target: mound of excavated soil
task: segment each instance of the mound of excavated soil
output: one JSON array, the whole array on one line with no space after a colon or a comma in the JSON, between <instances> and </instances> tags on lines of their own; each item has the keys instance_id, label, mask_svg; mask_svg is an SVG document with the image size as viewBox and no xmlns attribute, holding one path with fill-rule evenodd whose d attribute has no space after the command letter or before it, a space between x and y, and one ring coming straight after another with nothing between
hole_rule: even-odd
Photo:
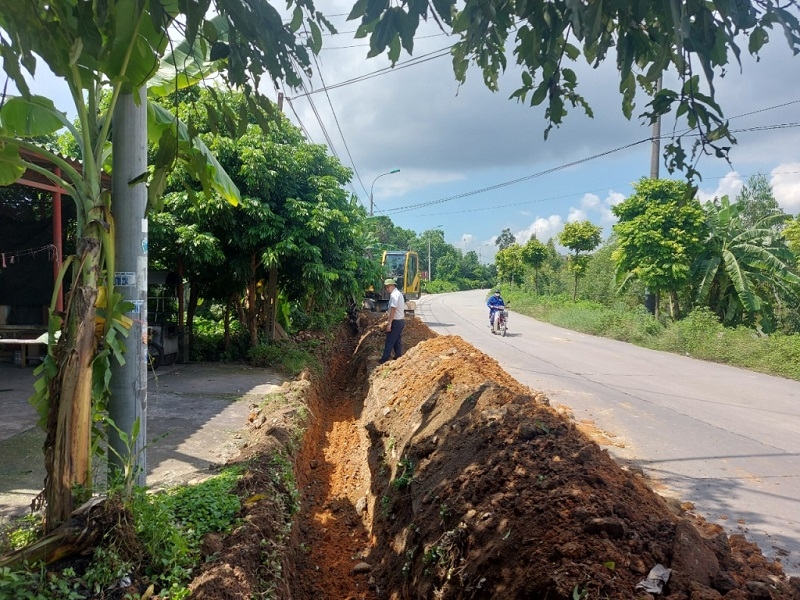
<instances>
[{"instance_id":1,"label":"mound of excavated soil","mask_svg":"<svg viewBox=\"0 0 800 600\"><path fill-rule=\"evenodd\" d=\"M256 520L271 504L259 488L275 479L261 459L255 463L259 471L246 487L258 500L246 505L245 523L227 544L208 553L220 558L208 564L193 589L209 588L205 597L244 598L271 588L273 596L298 600L478 598L554 600L625 600L655 598L636 587L658 563L673 570L662 596L672 600L713 600L800 599L800 582L784 578L779 563L768 564L757 549L741 536L727 537L720 529L679 515L638 476L624 470L562 414L548 406L547 398L517 383L492 359L457 337L438 337L419 321L409 320L404 335L406 355L385 365L377 364L384 339L380 316L363 312L359 317L360 338L348 342L344 333L333 343L325 377L304 388L309 416L301 449L295 461L302 506L293 529L288 554L283 541L286 506L273 517ZM274 408L263 406L254 415L253 450L261 436L275 436ZM276 579L242 586L236 584L252 571L265 571L259 560ZM280 497L291 497L290 490L281 490Z\"/></svg>"},{"instance_id":2,"label":"mound of excavated soil","mask_svg":"<svg viewBox=\"0 0 800 600\"><path fill-rule=\"evenodd\" d=\"M698 526L677 514L637 476L620 468L597 444L587 439L569 420L549 407L547 399L516 382L492 359L457 337L435 337L418 321L409 322L404 340L410 349L401 359L379 366L375 359L384 341L380 326L366 316L360 322L366 329L347 371L347 390L360 386L359 375L368 375L370 384L362 408L355 408L351 431L360 433L360 450L352 438L346 451L350 457L365 455L369 466L369 487L363 512L358 501L364 486L351 498L356 515L360 512L371 544L358 556L347 555L351 562L362 558L362 578L378 598L604 598L626 600L651 597L635 587L657 563L673 570L663 594L673 600L772 598L800 598L796 582L784 579L778 564L770 564L740 536L727 537L720 529Z\"/></svg>"}]
</instances>

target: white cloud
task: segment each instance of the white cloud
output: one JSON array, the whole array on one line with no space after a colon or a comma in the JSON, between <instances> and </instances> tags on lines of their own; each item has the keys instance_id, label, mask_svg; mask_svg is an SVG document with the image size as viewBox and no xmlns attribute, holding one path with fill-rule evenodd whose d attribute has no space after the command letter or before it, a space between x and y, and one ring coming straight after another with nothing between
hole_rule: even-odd
<instances>
[{"instance_id":1,"label":"white cloud","mask_svg":"<svg viewBox=\"0 0 800 600\"><path fill-rule=\"evenodd\" d=\"M610 190L605 202L609 206L615 206L625 200L627 198L624 194Z\"/></svg>"},{"instance_id":2,"label":"white cloud","mask_svg":"<svg viewBox=\"0 0 800 600\"><path fill-rule=\"evenodd\" d=\"M719 182L717 187L714 191L710 191L699 189L697 196L702 203L715 198L720 198L726 195L732 200L738 195L744 183L744 181L738 172L733 171L726 174Z\"/></svg>"},{"instance_id":3,"label":"white cloud","mask_svg":"<svg viewBox=\"0 0 800 600\"><path fill-rule=\"evenodd\" d=\"M474 235L467 233L463 233L461 239L461 240L453 245L458 248L462 249L466 254L469 250L473 250L476 248L472 248L475 240Z\"/></svg>"},{"instance_id":4,"label":"white cloud","mask_svg":"<svg viewBox=\"0 0 800 600\"><path fill-rule=\"evenodd\" d=\"M581 207L587 209L593 209L598 207L601 202L600 197L593 193L586 193L581 199Z\"/></svg>"},{"instance_id":5,"label":"white cloud","mask_svg":"<svg viewBox=\"0 0 800 600\"><path fill-rule=\"evenodd\" d=\"M515 234L518 243L524 244L534 236L541 242L546 243L548 239L558 234L563 228L564 223L563 218L559 215L555 214L545 218L539 217L532 222L527 228Z\"/></svg>"},{"instance_id":6,"label":"white cloud","mask_svg":"<svg viewBox=\"0 0 800 600\"><path fill-rule=\"evenodd\" d=\"M782 164L771 171L771 178L770 182L772 187L774 196L780 206L788 212L794 214L800 211L800 162Z\"/></svg>"},{"instance_id":7,"label":"white cloud","mask_svg":"<svg viewBox=\"0 0 800 600\"><path fill-rule=\"evenodd\" d=\"M575 222L582 221L587 219L587 215L585 211L574 207L570 207L568 216L567 217L567 222Z\"/></svg>"}]
</instances>

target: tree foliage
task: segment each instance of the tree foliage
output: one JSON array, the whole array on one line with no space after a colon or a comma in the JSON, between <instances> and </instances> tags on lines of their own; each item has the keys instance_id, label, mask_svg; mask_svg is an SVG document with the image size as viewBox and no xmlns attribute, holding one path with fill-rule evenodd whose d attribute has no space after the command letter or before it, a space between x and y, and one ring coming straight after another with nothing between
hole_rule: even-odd
<instances>
[{"instance_id":1,"label":"tree foliage","mask_svg":"<svg viewBox=\"0 0 800 600\"><path fill-rule=\"evenodd\" d=\"M744 227L752 227L766 217L783 213L774 195L773 190L768 178L763 174L757 174L750 177L743 186L736 198L735 203L738 207L738 219ZM777 223L783 223L784 220L778 220Z\"/></svg>"},{"instance_id":2,"label":"tree foliage","mask_svg":"<svg viewBox=\"0 0 800 600\"><path fill-rule=\"evenodd\" d=\"M516 239L509 228L504 228L495 241L495 245L497 245L499 250L504 250L508 248L516 243Z\"/></svg>"},{"instance_id":3,"label":"tree foliage","mask_svg":"<svg viewBox=\"0 0 800 600\"><path fill-rule=\"evenodd\" d=\"M692 273L696 291L695 300L697 304L708 306L725 325L747 323L769 331L774 329L775 298L796 294L800 280L791 268L795 258L784 237L775 228L788 219L788 215L773 212L762 217L752 226L748 225L749 215L745 216L752 205L733 203L725 196L717 202L708 202L704 207L707 217L707 235L701 252L694 263Z\"/></svg>"},{"instance_id":4,"label":"tree foliage","mask_svg":"<svg viewBox=\"0 0 800 600\"><path fill-rule=\"evenodd\" d=\"M459 38L452 50L454 72L460 83L465 81L470 63L480 68L485 85L496 92L500 75L506 68L510 48L521 68L521 85L511 96L532 105L545 104L546 135L566 117L569 108L581 107L591 117L593 112L579 91L577 75L571 64L581 56L593 67L612 59L618 69L623 112L629 119L633 114L637 89L652 98L643 116L649 119L672 112L701 134L693 149L706 148L720 156L727 156L729 144L734 142L721 108L715 101L714 79L733 66L741 68L741 43L747 41L747 51L756 57L772 35L782 34L794 54L800 52L800 28L793 1L783 5L772 1L712 0L705 2L623 2L560 0L549 2L504 2L477 0L442 0L431 3L404 0L392 5L376 0L357 1L349 18L362 20L356 37L370 36L371 56L387 50L391 61L397 61L402 48L411 53L419 20L432 17L449 26ZM679 138L665 147L669 169L679 168L696 173ZM674 90L665 88L656 93L655 83L670 69L677 73L679 85Z\"/></svg>"},{"instance_id":5,"label":"tree foliage","mask_svg":"<svg viewBox=\"0 0 800 600\"><path fill-rule=\"evenodd\" d=\"M586 253L592 252L600 245L602 228L593 224L588 220L566 223L558 237L559 243L572 251L567 266L574 276L573 301L577 299L578 280L585 275L590 258Z\"/></svg>"},{"instance_id":6,"label":"tree foliage","mask_svg":"<svg viewBox=\"0 0 800 600\"><path fill-rule=\"evenodd\" d=\"M623 283L630 277L638 279L654 293L667 292L671 295L673 318L679 315L678 291L688 282L693 262L702 249L706 234L705 214L699 202L693 198L694 190L686 183L664 179L654 180L643 178L634 185L634 194L612 208L613 213L620 220L614 227L618 245L613 254L617 269L619 281Z\"/></svg>"},{"instance_id":7,"label":"tree foliage","mask_svg":"<svg viewBox=\"0 0 800 600\"><path fill-rule=\"evenodd\" d=\"M517 244L513 244L503 249L498 251L495 257L495 263L497 270L498 279L502 281L520 282L524 275L524 264L522 247Z\"/></svg>"},{"instance_id":8,"label":"tree foliage","mask_svg":"<svg viewBox=\"0 0 800 600\"><path fill-rule=\"evenodd\" d=\"M306 310L345 305L362 294L368 262L367 236L364 229L365 213L343 190L352 173L328 154L325 147L306 143L299 131L284 118L273 123L267 135L255 125L249 125L242 136L204 135L209 146L241 191L242 199L237 208L217 197L199 203L191 191L191 184L180 171L170 180L172 189L190 189L169 194L166 201L167 212L153 216L152 241L154 252L163 256L174 266L179 260L195 291L208 299L216 299L249 309L240 311L251 331L251 341L256 339L255 330L264 323L265 282L269 269L276 269L279 289L288 301L299 304ZM235 112L246 100L240 95L218 95ZM251 300L263 308L254 311ZM195 120L198 124L207 127L209 123Z\"/></svg>"}]
</instances>

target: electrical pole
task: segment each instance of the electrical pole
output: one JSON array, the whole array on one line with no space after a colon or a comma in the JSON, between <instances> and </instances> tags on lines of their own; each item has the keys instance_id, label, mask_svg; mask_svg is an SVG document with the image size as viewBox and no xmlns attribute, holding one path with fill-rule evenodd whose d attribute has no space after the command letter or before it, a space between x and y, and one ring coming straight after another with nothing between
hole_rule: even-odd
<instances>
[{"instance_id":1,"label":"electrical pole","mask_svg":"<svg viewBox=\"0 0 800 600\"><path fill-rule=\"evenodd\" d=\"M109 444L119 455L109 451L110 468L120 470L128 460L133 465L136 485L144 486L146 481L147 359L148 222L146 217L147 201L147 189L144 181L132 186L128 183L147 171L147 116L145 87L133 93L139 94L136 102L132 93L121 93L113 114L113 168L112 191L116 239L115 244L116 257L114 279L114 286L122 295L123 300L133 303L135 309L127 315L134 321L125 343L126 349L124 366L111 359L112 376L110 386L109 416L120 430L131 436L135 422L139 422L139 434L126 444L112 427L108 432ZM114 299L106 298L108 304Z\"/></svg>"},{"instance_id":2,"label":"electrical pole","mask_svg":"<svg viewBox=\"0 0 800 600\"><path fill-rule=\"evenodd\" d=\"M661 116L658 115L652 126L651 160L650 163L650 179L659 179L660 153L661 121ZM655 315L657 307L657 295L652 293L649 289L645 289L644 306L651 314ZM663 81L660 76L655 85L655 90L657 94L662 89Z\"/></svg>"},{"instance_id":3,"label":"electrical pole","mask_svg":"<svg viewBox=\"0 0 800 600\"><path fill-rule=\"evenodd\" d=\"M433 276L432 278L431 256L431 240L429 235L428 240L428 280L432 282Z\"/></svg>"},{"instance_id":4,"label":"electrical pole","mask_svg":"<svg viewBox=\"0 0 800 600\"><path fill-rule=\"evenodd\" d=\"M659 179L660 149L661 125L661 117L659 114L652 126L651 162L650 167L650 179ZM662 77L659 77L654 88L657 94L662 88Z\"/></svg>"}]
</instances>

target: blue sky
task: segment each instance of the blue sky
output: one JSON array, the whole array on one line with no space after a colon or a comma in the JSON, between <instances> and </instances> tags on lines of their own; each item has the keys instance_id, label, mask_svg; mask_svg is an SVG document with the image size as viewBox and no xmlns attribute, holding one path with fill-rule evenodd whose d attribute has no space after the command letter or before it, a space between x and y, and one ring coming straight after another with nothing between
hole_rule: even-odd
<instances>
[{"instance_id":1,"label":"blue sky","mask_svg":"<svg viewBox=\"0 0 800 600\"><path fill-rule=\"evenodd\" d=\"M375 214L390 216L396 225L420 232L437 227L443 230L447 241L465 250L479 251L483 262L491 260L495 252L494 238L506 227L523 243L533 234L543 241L558 233L568 220L588 218L610 232L614 221L609 207L631 193L631 183L650 173L650 143L646 143L565 169L481 193L475 192L621 147L649 137L651 129L635 116L630 122L623 118L614 61L594 71L580 57L573 67L578 74L580 89L596 113L592 120L575 108L544 142L544 108L531 108L508 99L519 78L511 59L497 94L485 89L478 71L471 69L465 86L457 86L448 57L437 58L355 83L338 84L389 66L386 57L367 58L366 41L352 38L356 26L344 19L353 2L326 2L324 10L341 33L327 37L306 91L288 90L284 112L296 123L302 125L314 143L327 143L323 127L337 156L357 173L351 189L367 207L370 187L374 189ZM716 80L718 98L734 130L800 122L800 57L793 58L780 32L775 31L759 62L743 56L743 74L733 65L724 78ZM726 193L736 194L746 177L761 172L771 178L777 199L789 213L800 213L800 127L792 126L779 129L738 133L739 143L731 152L731 166L719 159L704 156L697 165L703 177L699 192L703 199ZM414 50L415 59L447 47L454 41L431 24L422 24ZM56 99L65 97L52 77L40 73L33 89ZM461 198L409 210L412 206L464 194ZM668 117L661 126L666 136L676 127ZM639 96L634 116L643 111L647 98ZM278 96L270 83L261 89L267 96ZM399 168L400 172L374 179L383 173ZM752 116L739 115L769 108ZM322 91L323 81L330 89L327 95ZM400 65L411 58L403 54Z\"/></svg>"}]
</instances>

